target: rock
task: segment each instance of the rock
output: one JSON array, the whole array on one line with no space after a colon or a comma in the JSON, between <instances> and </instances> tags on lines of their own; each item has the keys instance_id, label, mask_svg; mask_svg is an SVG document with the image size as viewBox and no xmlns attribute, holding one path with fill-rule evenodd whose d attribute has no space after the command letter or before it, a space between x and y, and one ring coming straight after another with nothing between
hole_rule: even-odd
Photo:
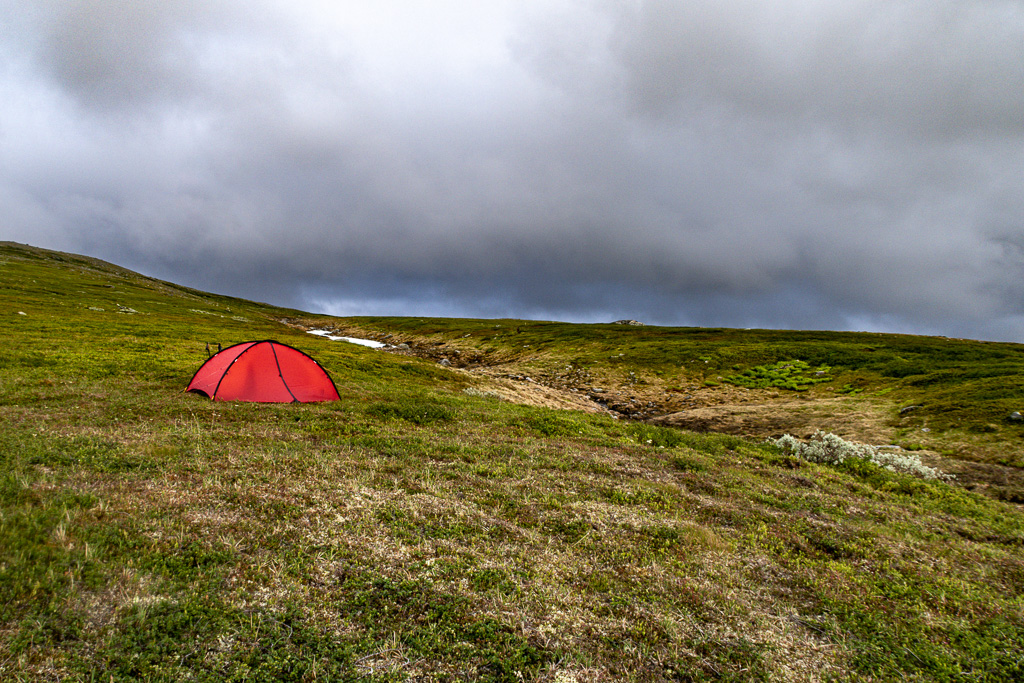
<instances>
[{"instance_id":1,"label":"rock","mask_svg":"<svg viewBox=\"0 0 1024 683\"><path fill-rule=\"evenodd\" d=\"M1016 421L1014 422L1024 421L1024 415L1017 411L1013 411L1007 418L1011 421Z\"/></svg>"},{"instance_id":2,"label":"rock","mask_svg":"<svg viewBox=\"0 0 1024 683\"><path fill-rule=\"evenodd\" d=\"M898 414L903 415L924 406L918 405L911 405L900 409Z\"/></svg>"},{"instance_id":3,"label":"rock","mask_svg":"<svg viewBox=\"0 0 1024 683\"><path fill-rule=\"evenodd\" d=\"M645 324L636 320L628 319L624 319L622 320L614 321L613 324L617 324L638 326L642 326Z\"/></svg>"},{"instance_id":4,"label":"rock","mask_svg":"<svg viewBox=\"0 0 1024 683\"><path fill-rule=\"evenodd\" d=\"M439 365L443 366L444 367L448 367L452 364L450 362L447 358L443 358L439 361Z\"/></svg>"}]
</instances>

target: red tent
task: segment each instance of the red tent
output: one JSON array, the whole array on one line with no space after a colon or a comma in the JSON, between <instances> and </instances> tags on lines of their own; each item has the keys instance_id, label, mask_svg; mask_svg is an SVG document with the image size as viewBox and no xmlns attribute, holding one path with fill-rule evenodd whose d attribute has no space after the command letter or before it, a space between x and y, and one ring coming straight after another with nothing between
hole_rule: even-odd
<instances>
[{"instance_id":1,"label":"red tent","mask_svg":"<svg viewBox=\"0 0 1024 683\"><path fill-rule=\"evenodd\" d=\"M316 361L301 351L276 341L266 340L238 344L227 348L210 357L194 375L186 390L204 395L216 400L259 402L311 402L339 400L339 395L332 379Z\"/></svg>"}]
</instances>

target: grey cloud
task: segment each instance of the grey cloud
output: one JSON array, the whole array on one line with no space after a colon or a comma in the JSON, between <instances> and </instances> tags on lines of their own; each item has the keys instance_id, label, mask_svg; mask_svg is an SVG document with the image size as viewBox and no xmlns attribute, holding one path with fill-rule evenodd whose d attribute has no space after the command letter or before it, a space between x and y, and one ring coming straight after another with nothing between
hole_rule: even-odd
<instances>
[{"instance_id":1,"label":"grey cloud","mask_svg":"<svg viewBox=\"0 0 1024 683\"><path fill-rule=\"evenodd\" d=\"M1024 307L1016 293L1022 265L1024 19L1020 3L804 2L537 2L514 16L478 65L447 61L440 28L404 26L400 45L383 31L378 55L369 54L330 3L79 2L3 3L13 19L0 54L9 66L0 72L0 128L2 237L87 252L187 284L268 301L347 312L554 317L581 320L634 317L661 323L788 327L855 327L1024 339ZM374 11L355 2L343 12Z\"/></svg>"},{"instance_id":2,"label":"grey cloud","mask_svg":"<svg viewBox=\"0 0 1024 683\"><path fill-rule=\"evenodd\" d=\"M187 54L189 42L210 15L207 4L183 0L171 0L159 3L143 3L126 0L73 0L69 2L40 2L36 8L41 38L37 46L40 63L63 89L91 105L106 105L145 101L162 94L181 93L189 79L189 71L197 66L195 56Z\"/></svg>"},{"instance_id":3,"label":"grey cloud","mask_svg":"<svg viewBox=\"0 0 1024 683\"><path fill-rule=\"evenodd\" d=\"M627 70L630 92L639 110L669 115L711 102L759 117L769 114L797 120L823 118L833 125L852 128L879 122L904 134L924 134L942 137L994 133L1018 135L1024 126L1018 113L1024 105L1024 7L1014 0L992 2L941 0L935 2L863 0L828 3L787 2L767 4L749 0L728 0L718 3L679 3L668 0L643 0L635 11L623 11L613 45L615 54Z\"/></svg>"}]
</instances>

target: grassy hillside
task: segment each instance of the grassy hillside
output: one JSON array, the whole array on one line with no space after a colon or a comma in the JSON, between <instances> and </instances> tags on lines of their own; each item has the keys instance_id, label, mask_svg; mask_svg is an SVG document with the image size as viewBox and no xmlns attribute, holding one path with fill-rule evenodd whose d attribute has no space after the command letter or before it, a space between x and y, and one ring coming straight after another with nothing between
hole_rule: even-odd
<instances>
[{"instance_id":1,"label":"grassy hillside","mask_svg":"<svg viewBox=\"0 0 1024 683\"><path fill-rule=\"evenodd\" d=\"M439 357L446 356L460 366L496 363L551 384L587 389L598 385L615 393L639 396L655 405L644 416L721 402L724 389L732 401L766 402L783 397L843 399L847 405L868 404L878 407L895 443L932 448L961 459L1024 467L1024 422L1010 420L1011 413L1024 411L1024 345L890 334L591 325L501 320L449 320L401 318L362 318L334 320L337 328L381 339L411 342Z\"/></svg>"},{"instance_id":2,"label":"grassy hillside","mask_svg":"<svg viewBox=\"0 0 1024 683\"><path fill-rule=\"evenodd\" d=\"M196 291L149 279L95 260L6 244L0 245L0 313L6 342L0 365L0 680L590 681L907 679L1015 681L1024 676L1024 514L1019 506L949 483L899 474L857 459L835 466L812 464L753 437L695 433L594 412L556 410L500 400L496 382L510 374L579 396L652 403L645 411L799 396L801 401L864 401L885 415L896 437L992 463L1020 464L1020 427L1006 419L1020 398L1020 346L903 337L643 328L522 322L391 319L334 320ZM206 356L205 345L271 337L311 353L332 375L343 397L337 403L302 405L219 404L181 390ZM418 356L393 354L313 337L300 328L317 325L404 340ZM441 367L439 357L479 373ZM796 387L755 386L767 379Z\"/></svg>"}]
</instances>

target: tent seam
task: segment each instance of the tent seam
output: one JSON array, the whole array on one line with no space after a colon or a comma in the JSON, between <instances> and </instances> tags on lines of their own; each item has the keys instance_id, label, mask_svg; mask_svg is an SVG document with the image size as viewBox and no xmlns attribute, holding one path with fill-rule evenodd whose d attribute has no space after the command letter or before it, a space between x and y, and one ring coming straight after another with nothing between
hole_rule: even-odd
<instances>
[{"instance_id":1,"label":"tent seam","mask_svg":"<svg viewBox=\"0 0 1024 683\"><path fill-rule=\"evenodd\" d=\"M231 367L246 353L261 342L252 342L250 346L237 355L225 368L217 382L211 397L212 400L216 400L218 391L220 386L226 377Z\"/></svg>"},{"instance_id":2,"label":"tent seam","mask_svg":"<svg viewBox=\"0 0 1024 683\"><path fill-rule=\"evenodd\" d=\"M286 379L284 377L276 351L272 342L270 345L275 361L280 379L288 392L292 397L294 403L300 402L291 390L287 383Z\"/></svg>"}]
</instances>

